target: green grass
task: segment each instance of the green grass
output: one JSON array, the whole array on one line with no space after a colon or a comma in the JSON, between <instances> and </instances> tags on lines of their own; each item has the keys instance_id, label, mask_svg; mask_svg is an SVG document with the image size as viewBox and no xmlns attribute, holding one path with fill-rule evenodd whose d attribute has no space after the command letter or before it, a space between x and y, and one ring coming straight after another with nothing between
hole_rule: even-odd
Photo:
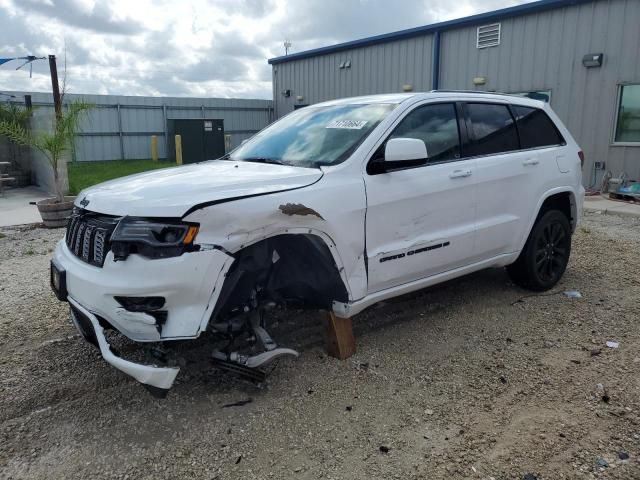
<instances>
[{"instance_id":1,"label":"green grass","mask_svg":"<svg viewBox=\"0 0 640 480\"><path fill-rule=\"evenodd\" d=\"M70 194L76 195L84 188L109 180L149 170L174 166L175 163L168 161L161 161L155 162L149 159L141 160L121 160L89 162L76 162L67 164Z\"/></svg>"}]
</instances>

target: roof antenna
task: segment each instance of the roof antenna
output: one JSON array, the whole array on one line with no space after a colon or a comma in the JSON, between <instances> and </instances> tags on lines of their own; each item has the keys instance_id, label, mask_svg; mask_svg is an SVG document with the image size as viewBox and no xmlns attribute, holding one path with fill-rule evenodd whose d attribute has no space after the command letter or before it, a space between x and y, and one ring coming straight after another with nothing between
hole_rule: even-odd
<instances>
[{"instance_id":1,"label":"roof antenna","mask_svg":"<svg viewBox=\"0 0 640 480\"><path fill-rule=\"evenodd\" d=\"M292 45L292 42L289 40L285 39L284 44L285 51L285 55L288 55L290 49Z\"/></svg>"}]
</instances>

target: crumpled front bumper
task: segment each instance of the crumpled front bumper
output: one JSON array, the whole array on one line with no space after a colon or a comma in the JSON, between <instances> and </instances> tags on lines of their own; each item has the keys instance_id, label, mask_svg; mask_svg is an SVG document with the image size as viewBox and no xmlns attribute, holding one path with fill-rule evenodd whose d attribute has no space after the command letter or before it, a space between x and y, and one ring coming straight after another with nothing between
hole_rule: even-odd
<instances>
[{"instance_id":1,"label":"crumpled front bumper","mask_svg":"<svg viewBox=\"0 0 640 480\"><path fill-rule=\"evenodd\" d=\"M102 268L87 264L73 254L62 239L58 244L52 259L52 286L57 297L70 303L73 322L84 338L98 348L106 362L141 382L152 394L163 397L171 387L179 371L178 367L162 367L136 363L120 357L107 341L104 328L113 328L135 342L158 342L196 338L205 330L221 289L226 273L235 258L219 249L209 248L175 257L163 259L148 259L133 254L125 261L114 262L113 255L110 251ZM120 297L163 297L164 303L161 309L152 311L164 314L164 321L144 311L129 311L116 300Z\"/></svg>"},{"instance_id":2,"label":"crumpled front bumper","mask_svg":"<svg viewBox=\"0 0 640 480\"><path fill-rule=\"evenodd\" d=\"M217 300L225 274L234 258L216 248L184 254L178 257L162 259L148 259L138 255L132 255L124 261L115 262L112 253L108 253L104 266L100 268L84 262L73 254L62 239L58 244L53 256L53 261L57 267L65 272L66 287L69 296L96 315L105 319L117 330L134 341L149 342L195 338L204 331ZM162 310L166 312L166 321L159 327L155 319L145 312L135 312L127 310L115 299L119 296L126 297L161 297L166 300Z\"/></svg>"},{"instance_id":3,"label":"crumpled front bumper","mask_svg":"<svg viewBox=\"0 0 640 480\"><path fill-rule=\"evenodd\" d=\"M164 396L167 390L171 388L179 371L179 367L161 367L136 363L121 358L112 351L97 317L69 296L68 301L72 307L71 311L72 319L76 327L86 340L98 347L104 360L114 367L131 376L149 388L152 393L158 396Z\"/></svg>"}]
</instances>

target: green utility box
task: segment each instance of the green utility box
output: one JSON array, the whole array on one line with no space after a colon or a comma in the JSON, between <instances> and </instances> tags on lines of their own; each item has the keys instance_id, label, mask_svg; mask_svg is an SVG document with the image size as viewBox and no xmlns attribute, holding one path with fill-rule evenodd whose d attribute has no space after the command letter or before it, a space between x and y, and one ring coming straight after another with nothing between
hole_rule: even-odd
<instances>
[{"instance_id":1,"label":"green utility box","mask_svg":"<svg viewBox=\"0 0 640 480\"><path fill-rule=\"evenodd\" d=\"M208 160L217 159L225 154L224 127L223 119L167 119L168 141L168 148L167 157L175 161L175 135L181 135L183 164L194 163Z\"/></svg>"}]
</instances>

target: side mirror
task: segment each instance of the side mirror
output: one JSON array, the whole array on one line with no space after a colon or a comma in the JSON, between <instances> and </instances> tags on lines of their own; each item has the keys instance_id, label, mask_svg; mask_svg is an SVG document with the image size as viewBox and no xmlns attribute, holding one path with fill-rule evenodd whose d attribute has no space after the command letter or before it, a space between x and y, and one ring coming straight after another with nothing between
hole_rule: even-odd
<instances>
[{"instance_id":1,"label":"side mirror","mask_svg":"<svg viewBox=\"0 0 640 480\"><path fill-rule=\"evenodd\" d=\"M393 138L386 143L385 152L385 163L390 162L397 162L401 163L420 160L426 161L427 157L427 151L426 146L423 140L411 138Z\"/></svg>"},{"instance_id":2,"label":"side mirror","mask_svg":"<svg viewBox=\"0 0 640 480\"><path fill-rule=\"evenodd\" d=\"M397 169L403 169L426 164L428 155L425 143L421 139L405 138L395 138L387 141L384 153L384 159L380 156L370 163L367 167L367 172L372 175L384 173Z\"/></svg>"}]
</instances>

